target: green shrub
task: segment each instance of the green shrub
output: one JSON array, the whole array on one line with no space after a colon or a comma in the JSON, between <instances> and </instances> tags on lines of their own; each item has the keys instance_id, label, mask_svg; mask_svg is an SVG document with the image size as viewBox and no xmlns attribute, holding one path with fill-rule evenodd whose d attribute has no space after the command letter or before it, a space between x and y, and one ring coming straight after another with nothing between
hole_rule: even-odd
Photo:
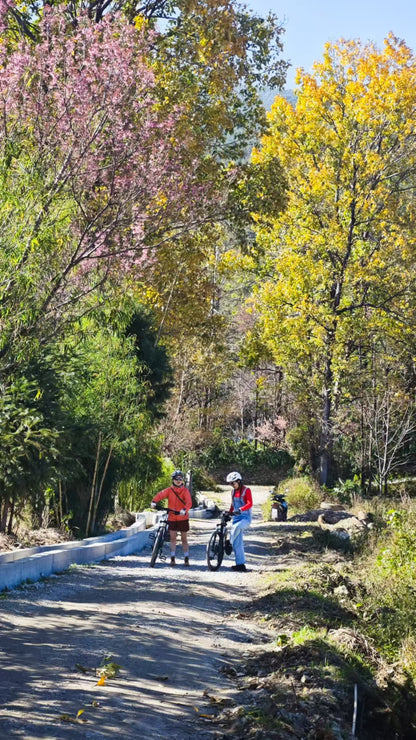
<instances>
[{"instance_id":1,"label":"green shrub","mask_svg":"<svg viewBox=\"0 0 416 740\"><path fill-rule=\"evenodd\" d=\"M379 530L373 550L361 559L359 570L367 574L363 588L364 592L360 612L368 633L376 642L378 646L389 659L397 660L402 656L413 679L416 680L416 666L414 646L411 638L416 632L416 613L415 609L416 585L416 511L414 505L409 509L399 508L389 510L385 516L385 527Z\"/></svg>"},{"instance_id":2,"label":"green shrub","mask_svg":"<svg viewBox=\"0 0 416 740\"><path fill-rule=\"evenodd\" d=\"M332 498L336 498L340 503L350 507L354 500L361 495L361 488L359 476L354 476L354 479L339 480L338 484L333 487L329 493Z\"/></svg>"},{"instance_id":3,"label":"green shrub","mask_svg":"<svg viewBox=\"0 0 416 740\"><path fill-rule=\"evenodd\" d=\"M147 468L142 467L142 470L128 480L123 480L118 484L117 489L118 505L129 511L141 511L149 506L152 499L156 492L169 486L171 482L171 476L175 468L172 462L169 458L156 458L150 459Z\"/></svg>"},{"instance_id":4,"label":"green shrub","mask_svg":"<svg viewBox=\"0 0 416 740\"><path fill-rule=\"evenodd\" d=\"M284 479L279 485L278 489L280 493L284 493L287 499L290 513L302 513L309 510L318 508L322 499L322 491L318 484L315 480L305 476L306 477L288 478Z\"/></svg>"},{"instance_id":5,"label":"green shrub","mask_svg":"<svg viewBox=\"0 0 416 740\"><path fill-rule=\"evenodd\" d=\"M193 482L193 489L194 495L203 491L209 491L218 492L221 490L212 477L203 469L199 467L192 468Z\"/></svg>"},{"instance_id":6,"label":"green shrub","mask_svg":"<svg viewBox=\"0 0 416 740\"><path fill-rule=\"evenodd\" d=\"M416 561L416 512L412 511L398 510L394 510L387 511L386 521L387 527L385 535L385 542L380 551L377 557L377 565L382 575L387 576L395 575L401 579L410 575L416 575L415 571Z\"/></svg>"},{"instance_id":7,"label":"green shrub","mask_svg":"<svg viewBox=\"0 0 416 740\"><path fill-rule=\"evenodd\" d=\"M254 441L250 441L246 439L235 441L229 438L219 437L216 441L200 454L199 459L200 465L208 470L213 470L224 467L239 468L247 474L254 470L256 467L265 466L273 469L290 468L294 465L294 460L286 450L273 448L269 446L259 446L256 448Z\"/></svg>"}]
</instances>

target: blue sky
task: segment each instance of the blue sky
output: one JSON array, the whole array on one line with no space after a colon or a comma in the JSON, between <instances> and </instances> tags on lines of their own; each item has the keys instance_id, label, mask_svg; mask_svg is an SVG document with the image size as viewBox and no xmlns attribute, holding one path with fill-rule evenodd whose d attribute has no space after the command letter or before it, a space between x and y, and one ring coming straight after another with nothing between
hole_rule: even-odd
<instances>
[{"instance_id":1,"label":"blue sky","mask_svg":"<svg viewBox=\"0 0 416 740\"><path fill-rule=\"evenodd\" d=\"M321 60L326 41L335 42L341 38L350 39L360 39L364 42L371 41L382 49L384 37L391 31L398 37L405 40L408 46L416 53L416 0L246 0L248 6L259 14L263 14L269 10L275 13L284 24L286 30L283 36L284 52L283 57L293 64L288 73L286 88L294 88L295 67L301 67L310 72L313 62Z\"/></svg>"}]
</instances>

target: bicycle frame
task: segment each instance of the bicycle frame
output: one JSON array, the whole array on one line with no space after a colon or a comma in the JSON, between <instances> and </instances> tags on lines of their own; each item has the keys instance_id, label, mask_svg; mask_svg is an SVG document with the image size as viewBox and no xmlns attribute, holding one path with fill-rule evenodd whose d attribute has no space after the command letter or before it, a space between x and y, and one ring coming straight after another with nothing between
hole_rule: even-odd
<instances>
[{"instance_id":1,"label":"bicycle frame","mask_svg":"<svg viewBox=\"0 0 416 740\"><path fill-rule=\"evenodd\" d=\"M163 552L163 547L165 540L168 527L169 526L168 517L169 511L175 514L179 514L179 511L163 507L159 507L157 511L163 511L163 514L159 521L158 528L155 533L150 533L150 539L153 540L153 544L150 562L150 566L153 567L158 556L161 561L166 561L166 556Z\"/></svg>"},{"instance_id":2,"label":"bicycle frame","mask_svg":"<svg viewBox=\"0 0 416 740\"><path fill-rule=\"evenodd\" d=\"M214 571L218 570L221 565L226 549L227 535L228 529L227 525L231 518L229 512L223 512L214 532L211 535L207 547L207 563L209 570Z\"/></svg>"}]
</instances>

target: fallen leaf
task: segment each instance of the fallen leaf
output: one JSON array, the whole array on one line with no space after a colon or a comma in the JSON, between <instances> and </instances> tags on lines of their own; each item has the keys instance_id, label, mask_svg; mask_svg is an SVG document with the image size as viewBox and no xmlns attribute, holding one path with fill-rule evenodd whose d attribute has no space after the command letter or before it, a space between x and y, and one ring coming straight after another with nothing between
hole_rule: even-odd
<instances>
[{"instance_id":1,"label":"fallen leaf","mask_svg":"<svg viewBox=\"0 0 416 740\"><path fill-rule=\"evenodd\" d=\"M99 686L105 685L106 681L106 677L104 676L100 676L102 677L98 680L96 685L101 685Z\"/></svg>"},{"instance_id":2,"label":"fallen leaf","mask_svg":"<svg viewBox=\"0 0 416 740\"><path fill-rule=\"evenodd\" d=\"M61 714L59 718L61 721L75 723L76 721L74 718L67 714Z\"/></svg>"}]
</instances>

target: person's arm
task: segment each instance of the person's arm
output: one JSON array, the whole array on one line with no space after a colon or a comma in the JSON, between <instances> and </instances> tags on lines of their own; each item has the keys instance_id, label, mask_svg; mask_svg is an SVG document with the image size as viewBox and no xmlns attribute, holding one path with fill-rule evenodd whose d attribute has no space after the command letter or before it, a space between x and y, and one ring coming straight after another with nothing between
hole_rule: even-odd
<instances>
[{"instance_id":1,"label":"person's arm","mask_svg":"<svg viewBox=\"0 0 416 740\"><path fill-rule=\"evenodd\" d=\"M187 516L189 511L192 507L192 499L189 490L185 487L181 489L180 498L182 500L182 504L181 508L179 512L180 516ZM179 499L179 494L178 497Z\"/></svg>"},{"instance_id":2,"label":"person's arm","mask_svg":"<svg viewBox=\"0 0 416 740\"><path fill-rule=\"evenodd\" d=\"M245 501L246 503L241 507L240 511L244 511L248 510L252 507L253 503L251 490L250 488L246 488L245 495Z\"/></svg>"},{"instance_id":3,"label":"person's arm","mask_svg":"<svg viewBox=\"0 0 416 740\"><path fill-rule=\"evenodd\" d=\"M168 497L167 489L163 489L165 490L160 491L153 497L152 502L153 503L157 503L164 499Z\"/></svg>"},{"instance_id":4,"label":"person's arm","mask_svg":"<svg viewBox=\"0 0 416 740\"><path fill-rule=\"evenodd\" d=\"M185 506L187 514L188 512L192 507L192 498L190 492L186 487L185 490Z\"/></svg>"}]
</instances>

